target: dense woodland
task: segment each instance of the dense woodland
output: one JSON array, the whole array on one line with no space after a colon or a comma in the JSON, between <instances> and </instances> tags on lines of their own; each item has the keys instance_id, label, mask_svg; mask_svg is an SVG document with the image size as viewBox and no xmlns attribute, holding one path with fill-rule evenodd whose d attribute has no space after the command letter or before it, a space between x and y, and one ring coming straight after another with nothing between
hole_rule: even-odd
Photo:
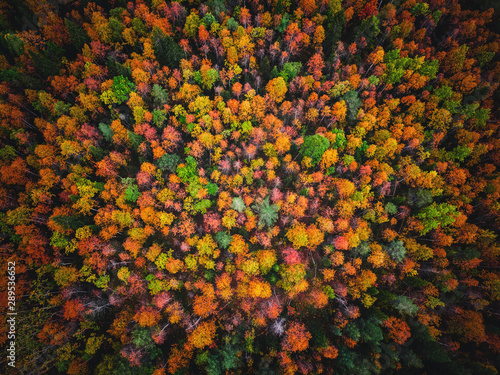
<instances>
[{"instance_id":1,"label":"dense woodland","mask_svg":"<svg viewBox=\"0 0 500 375\"><path fill-rule=\"evenodd\" d=\"M7 324L0 327L0 373L97 375L282 374L389 374L496 375L500 366L500 240L500 141L498 108L500 104L500 8L495 1L421 0L224 0L167 2L160 0L110 1L0 0L0 316L6 316L7 262L16 262L16 371L6 366Z\"/></svg>"}]
</instances>

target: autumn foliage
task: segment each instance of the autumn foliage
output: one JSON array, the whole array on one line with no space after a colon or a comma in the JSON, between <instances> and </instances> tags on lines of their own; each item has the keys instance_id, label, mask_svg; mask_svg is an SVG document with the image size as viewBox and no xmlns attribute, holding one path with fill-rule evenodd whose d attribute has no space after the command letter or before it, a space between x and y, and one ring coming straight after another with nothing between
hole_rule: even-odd
<instances>
[{"instance_id":1,"label":"autumn foliage","mask_svg":"<svg viewBox=\"0 0 500 375\"><path fill-rule=\"evenodd\" d=\"M209 1L115 0L110 2L29 0L0 2L0 269L0 315L8 316L8 262L16 263L16 366L20 374L345 374L497 374L500 345L500 245L500 115L499 6L493 1L439 0L343 0ZM0 325L0 345L9 345L7 324ZM0 359L1 368L8 368L5 356Z\"/></svg>"}]
</instances>

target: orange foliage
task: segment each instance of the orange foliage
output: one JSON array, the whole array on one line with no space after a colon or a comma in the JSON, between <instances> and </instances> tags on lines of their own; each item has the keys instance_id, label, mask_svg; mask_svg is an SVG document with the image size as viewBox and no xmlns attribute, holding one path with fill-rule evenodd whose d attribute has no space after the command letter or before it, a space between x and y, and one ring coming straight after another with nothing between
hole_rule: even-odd
<instances>
[{"instance_id":1,"label":"orange foliage","mask_svg":"<svg viewBox=\"0 0 500 375\"><path fill-rule=\"evenodd\" d=\"M284 349L291 352L302 351L306 350L309 346L309 341L312 336L307 330L304 324L299 322L292 322L286 332L284 340L282 345Z\"/></svg>"},{"instance_id":2,"label":"orange foliage","mask_svg":"<svg viewBox=\"0 0 500 375\"><path fill-rule=\"evenodd\" d=\"M215 322L212 320L207 322L201 322L188 336L188 342L196 348L200 349L206 347L212 343L215 336L216 327Z\"/></svg>"}]
</instances>

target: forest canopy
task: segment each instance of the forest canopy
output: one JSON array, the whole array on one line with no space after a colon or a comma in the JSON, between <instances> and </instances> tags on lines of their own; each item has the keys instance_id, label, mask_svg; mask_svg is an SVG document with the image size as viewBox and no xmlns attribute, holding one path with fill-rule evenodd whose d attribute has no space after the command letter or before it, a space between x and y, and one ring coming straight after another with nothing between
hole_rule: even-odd
<instances>
[{"instance_id":1,"label":"forest canopy","mask_svg":"<svg viewBox=\"0 0 500 375\"><path fill-rule=\"evenodd\" d=\"M0 315L8 313L7 266L15 262L16 370L21 374L145 375L232 374L409 374L496 375L500 366L500 241L500 91L500 7L494 1L427 0L290 0L212 1L112 0L105 2L49 0L0 1ZM2 354L10 344L8 324L0 325ZM14 372L5 355L0 358L1 367Z\"/></svg>"}]
</instances>

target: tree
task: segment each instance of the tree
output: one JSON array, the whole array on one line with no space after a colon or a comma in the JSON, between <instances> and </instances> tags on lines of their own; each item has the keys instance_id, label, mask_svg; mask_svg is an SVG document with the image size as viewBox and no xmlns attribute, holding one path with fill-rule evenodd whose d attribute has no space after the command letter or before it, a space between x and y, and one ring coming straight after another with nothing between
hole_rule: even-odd
<instances>
[{"instance_id":1,"label":"tree","mask_svg":"<svg viewBox=\"0 0 500 375\"><path fill-rule=\"evenodd\" d=\"M76 23L68 19L65 19L64 22L66 26L67 31L68 31L71 42L77 51L81 51L85 44L90 44L90 38L82 27Z\"/></svg>"},{"instance_id":2,"label":"tree","mask_svg":"<svg viewBox=\"0 0 500 375\"><path fill-rule=\"evenodd\" d=\"M330 144L327 138L320 134L316 134L304 137L304 142L301 146L299 152L304 157L310 157L312 165L316 165L321 159L325 151L329 148Z\"/></svg>"},{"instance_id":3,"label":"tree","mask_svg":"<svg viewBox=\"0 0 500 375\"><path fill-rule=\"evenodd\" d=\"M302 351L306 350L309 346L309 341L312 336L307 330L304 324L299 322L292 322L286 332L284 340L282 345L284 349L291 352Z\"/></svg>"},{"instance_id":4,"label":"tree","mask_svg":"<svg viewBox=\"0 0 500 375\"><path fill-rule=\"evenodd\" d=\"M180 157L176 154L170 154L164 153L157 161L157 165L161 170L166 171L175 172L180 161Z\"/></svg>"},{"instance_id":5,"label":"tree","mask_svg":"<svg viewBox=\"0 0 500 375\"><path fill-rule=\"evenodd\" d=\"M415 206L417 208L422 208L429 205L433 202L433 196L431 191L430 190L422 189L409 189L408 192L408 196L407 198L408 202L411 206Z\"/></svg>"},{"instance_id":6,"label":"tree","mask_svg":"<svg viewBox=\"0 0 500 375\"><path fill-rule=\"evenodd\" d=\"M184 56L184 53L182 49L169 35L165 35L159 28L154 28L153 30L151 39L153 43L153 46L156 58L161 65L164 65L172 69L178 68L181 60Z\"/></svg>"},{"instance_id":7,"label":"tree","mask_svg":"<svg viewBox=\"0 0 500 375\"><path fill-rule=\"evenodd\" d=\"M341 98L345 101L347 108L347 116L348 120L352 122L356 119L358 111L362 103L362 101L360 100L356 91L349 91Z\"/></svg>"},{"instance_id":8,"label":"tree","mask_svg":"<svg viewBox=\"0 0 500 375\"><path fill-rule=\"evenodd\" d=\"M424 228L419 232L423 235L427 234L430 230L445 226L454 223L456 218L458 214L455 206L445 203L438 204L432 203L431 205L421 209L417 217L423 220Z\"/></svg>"},{"instance_id":9,"label":"tree","mask_svg":"<svg viewBox=\"0 0 500 375\"><path fill-rule=\"evenodd\" d=\"M257 211L259 215L259 219L258 223L259 227L267 226L268 228L273 226L278 219L278 214L279 208L277 205L269 203L269 197L267 196L262 202L262 203L258 205L254 205L253 208Z\"/></svg>"},{"instance_id":10,"label":"tree","mask_svg":"<svg viewBox=\"0 0 500 375\"><path fill-rule=\"evenodd\" d=\"M196 348L200 349L210 345L213 341L215 334L216 328L215 324L213 320L205 322L201 322L189 335L188 338L189 343Z\"/></svg>"},{"instance_id":11,"label":"tree","mask_svg":"<svg viewBox=\"0 0 500 375\"><path fill-rule=\"evenodd\" d=\"M266 86L266 90L268 93L271 99L275 101L276 103L280 103L284 100L286 92L287 92L287 86L285 80L281 77L277 77L279 78L275 78L269 82Z\"/></svg>"},{"instance_id":12,"label":"tree","mask_svg":"<svg viewBox=\"0 0 500 375\"><path fill-rule=\"evenodd\" d=\"M154 105L161 108L165 104L167 104L168 100L168 94L164 88L157 84L154 84L152 88L151 95L152 96Z\"/></svg>"},{"instance_id":13,"label":"tree","mask_svg":"<svg viewBox=\"0 0 500 375\"><path fill-rule=\"evenodd\" d=\"M389 337L397 343L397 344L402 345L411 337L410 328L407 323L400 319L393 317L388 318L383 324L389 331Z\"/></svg>"},{"instance_id":14,"label":"tree","mask_svg":"<svg viewBox=\"0 0 500 375\"><path fill-rule=\"evenodd\" d=\"M403 242L399 240L395 241L393 241L386 246L385 249L386 251L389 255L396 263L400 263L405 259L406 255L406 251Z\"/></svg>"},{"instance_id":15,"label":"tree","mask_svg":"<svg viewBox=\"0 0 500 375\"><path fill-rule=\"evenodd\" d=\"M397 296L392 302L393 306L401 313L407 315L413 316L417 313L418 309L418 306L410 299L404 296Z\"/></svg>"}]
</instances>

